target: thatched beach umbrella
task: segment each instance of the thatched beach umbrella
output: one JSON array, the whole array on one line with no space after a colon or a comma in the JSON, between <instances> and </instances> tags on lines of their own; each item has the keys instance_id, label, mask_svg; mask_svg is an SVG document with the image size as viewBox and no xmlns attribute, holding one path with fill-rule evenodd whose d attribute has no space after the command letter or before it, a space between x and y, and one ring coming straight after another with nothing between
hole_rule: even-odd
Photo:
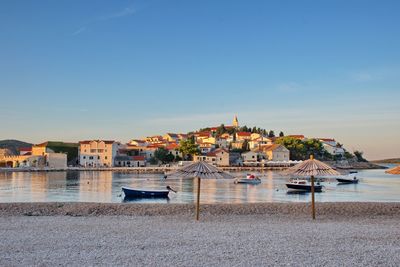
<instances>
[{"instance_id":1,"label":"thatched beach umbrella","mask_svg":"<svg viewBox=\"0 0 400 267\"><path fill-rule=\"evenodd\" d=\"M390 174L399 175L400 175L400 165L398 166L397 166L393 168L386 171L386 173Z\"/></svg>"},{"instance_id":2,"label":"thatched beach umbrella","mask_svg":"<svg viewBox=\"0 0 400 267\"><path fill-rule=\"evenodd\" d=\"M304 161L286 170L285 173L295 176L311 177L311 182L312 204L312 216L315 220L315 203L314 176L329 176L342 175L328 165L322 162L315 159L313 155L311 155L309 160Z\"/></svg>"},{"instance_id":3,"label":"thatched beach umbrella","mask_svg":"<svg viewBox=\"0 0 400 267\"><path fill-rule=\"evenodd\" d=\"M179 178L197 178L197 191L196 214L196 220L199 220L200 196L200 189L201 179L233 179L234 177L228 173L224 172L216 167L207 163L203 161L199 161L191 164L187 166L183 167L172 173L167 175Z\"/></svg>"}]
</instances>

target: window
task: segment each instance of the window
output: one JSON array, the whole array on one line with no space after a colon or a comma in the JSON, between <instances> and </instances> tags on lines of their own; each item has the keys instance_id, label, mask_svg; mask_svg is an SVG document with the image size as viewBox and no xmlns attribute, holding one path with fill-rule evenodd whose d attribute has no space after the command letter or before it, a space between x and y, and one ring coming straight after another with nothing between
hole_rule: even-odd
<instances>
[{"instance_id":1,"label":"window","mask_svg":"<svg viewBox=\"0 0 400 267\"><path fill-rule=\"evenodd\" d=\"M83 159L86 159L86 156L83 156Z\"/></svg>"},{"instance_id":2,"label":"window","mask_svg":"<svg viewBox=\"0 0 400 267\"><path fill-rule=\"evenodd\" d=\"M93 156L90 156L89 159L92 160L93 160Z\"/></svg>"},{"instance_id":3,"label":"window","mask_svg":"<svg viewBox=\"0 0 400 267\"><path fill-rule=\"evenodd\" d=\"M105 160L107 160L107 156L105 156Z\"/></svg>"}]
</instances>

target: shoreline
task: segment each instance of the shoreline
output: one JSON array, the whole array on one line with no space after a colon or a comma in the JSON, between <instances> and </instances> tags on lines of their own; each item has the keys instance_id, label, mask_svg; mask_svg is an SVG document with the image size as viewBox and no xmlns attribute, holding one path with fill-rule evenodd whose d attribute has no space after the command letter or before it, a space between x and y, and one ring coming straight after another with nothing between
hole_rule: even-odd
<instances>
[{"instance_id":1,"label":"shoreline","mask_svg":"<svg viewBox=\"0 0 400 267\"><path fill-rule=\"evenodd\" d=\"M155 173L160 174L176 171L179 167L116 167L96 168L74 167L68 167L66 168L0 168L0 173L25 172L57 172L78 171L101 172L105 171L120 172L151 173ZM273 171L282 171L293 166L286 166L280 165L278 166L274 166L254 167L250 166L234 167L220 167L218 168L224 171L235 172L252 171L259 172L272 170ZM381 169L386 169L388 168L380 165L372 164L362 165L349 167L343 168L345 167L335 166L337 169L344 170L358 170Z\"/></svg>"},{"instance_id":2,"label":"shoreline","mask_svg":"<svg viewBox=\"0 0 400 267\"><path fill-rule=\"evenodd\" d=\"M119 203L96 203L74 202L38 202L30 203L19 202L15 203L0 203L0 217L21 216L82 216L86 217L101 216L172 216L192 218L194 214L195 208L195 204L175 204ZM311 203L285 203L260 203L238 204L201 204L201 217L229 215L227 216L250 215L273 215L279 216L283 215L295 218L310 217ZM322 218L368 218L376 216L387 216L400 218L400 202L321 202L316 204L316 209L317 217Z\"/></svg>"}]
</instances>

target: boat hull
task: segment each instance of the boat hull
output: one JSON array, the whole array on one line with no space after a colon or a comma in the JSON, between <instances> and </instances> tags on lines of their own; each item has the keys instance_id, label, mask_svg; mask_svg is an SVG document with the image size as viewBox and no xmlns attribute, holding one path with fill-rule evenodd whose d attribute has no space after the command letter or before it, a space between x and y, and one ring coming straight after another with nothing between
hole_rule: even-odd
<instances>
[{"instance_id":1,"label":"boat hull","mask_svg":"<svg viewBox=\"0 0 400 267\"><path fill-rule=\"evenodd\" d=\"M355 184L357 184L359 180L357 179L351 179L337 178L336 180L340 183Z\"/></svg>"},{"instance_id":2,"label":"boat hull","mask_svg":"<svg viewBox=\"0 0 400 267\"><path fill-rule=\"evenodd\" d=\"M260 184L261 182L261 180L257 178L253 179L239 179L235 180L235 182L233 183L240 184Z\"/></svg>"},{"instance_id":3,"label":"boat hull","mask_svg":"<svg viewBox=\"0 0 400 267\"><path fill-rule=\"evenodd\" d=\"M130 188L122 187L122 189L125 195L125 197L130 198L168 198L169 191L167 190L152 191L148 190L139 190Z\"/></svg>"},{"instance_id":4,"label":"boat hull","mask_svg":"<svg viewBox=\"0 0 400 267\"><path fill-rule=\"evenodd\" d=\"M287 183L286 186L290 189L296 190L303 191L311 192L311 185L305 184L297 184ZM317 192L322 192L322 185L314 185L314 191Z\"/></svg>"}]
</instances>

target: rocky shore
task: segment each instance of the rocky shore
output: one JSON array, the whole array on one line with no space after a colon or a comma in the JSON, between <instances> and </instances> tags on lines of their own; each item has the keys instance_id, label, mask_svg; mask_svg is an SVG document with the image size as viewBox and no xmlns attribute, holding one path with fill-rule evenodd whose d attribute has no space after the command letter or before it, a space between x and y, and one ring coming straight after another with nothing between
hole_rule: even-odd
<instances>
[{"instance_id":1,"label":"rocky shore","mask_svg":"<svg viewBox=\"0 0 400 267\"><path fill-rule=\"evenodd\" d=\"M53 202L51 203L0 203L0 216L121 216L178 216L190 218L194 213L194 204L150 204L128 203L89 203ZM241 215L250 215L259 214L271 216L277 215L281 215L297 217L309 217L311 208L309 203L250 203L248 204L205 204L201 205L201 216ZM317 215L324 218L353 217L392 216L396 216L400 217L400 203L356 202L343 202L335 203L323 202L316 205Z\"/></svg>"}]
</instances>

